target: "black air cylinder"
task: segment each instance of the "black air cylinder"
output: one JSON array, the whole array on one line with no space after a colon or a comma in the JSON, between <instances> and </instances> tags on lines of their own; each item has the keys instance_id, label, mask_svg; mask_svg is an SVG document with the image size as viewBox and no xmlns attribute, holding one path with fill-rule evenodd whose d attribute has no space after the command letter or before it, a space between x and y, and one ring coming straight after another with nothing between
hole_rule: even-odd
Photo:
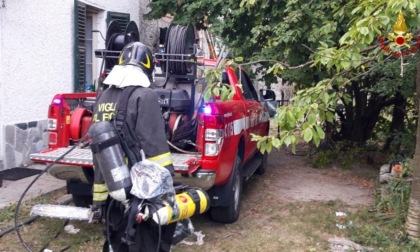
<instances>
[{"instance_id":1,"label":"black air cylinder","mask_svg":"<svg viewBox=\"0 0 420 252\"><path fill-rule=\"evenodd\" d=\"M128 199L128 194L131 189L132 185L129 169L125 161L125 155L120 144L120 139L113 124L108 121L104 121L93 124L90 128L88 133L92 141L91 146L92 152L97 162L109 191L110 196L116 200L124 202Z\"/></svg>"}]
</instances>

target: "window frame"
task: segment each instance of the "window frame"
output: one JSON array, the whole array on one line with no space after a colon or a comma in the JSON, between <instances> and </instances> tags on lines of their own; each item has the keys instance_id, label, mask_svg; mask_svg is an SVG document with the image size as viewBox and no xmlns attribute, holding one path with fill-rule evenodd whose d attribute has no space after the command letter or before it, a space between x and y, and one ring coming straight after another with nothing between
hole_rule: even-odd
<instances>
[{"instance_id":1,"label":"window frame","mask_svg":"<svg viewBox=\"0 0 420 252\"><path fill-rule=\"evenodd\" d=\"M258 95L256 91L252 82L249 77L243 69L238 69L240 70L239 74L237 70L235 71L236 75L237 73L238 79L241 83L242 87L242 91L243 91L242 95L245 100L250 100L259 101ZM240 72L240 77L239 75ZM244 87L245 85L245 89Z\"/></svg>"},{"instance_id":2,"label":"window frame","mask_svg":"<svg viewBox=\"0 0 420 252\"><path fill-rule=\"evenodd\" d=\"M92 6L79 0L75 0L74 3L74 54L74 92L86 92L86 84L94 84L92 83L87 83L86 65L86 58L88 53L92 56L92 73L93 83L95 80L96 76L99 76L97 63L95 59L94 51L97 45L94 41L97 41L97 33L92 33L92 47L91 52L87 52L86 44L87 38L86 34L87 30L86 24L87 16L92 16L92 31L97 29L99 12L106 11L98 7ZM121 28L121 32L125 32L126 25L130 22L130 14L126 13L107 11L106 20L107 26L113 20L117 20Z\"/></svg>"}]
</instances>

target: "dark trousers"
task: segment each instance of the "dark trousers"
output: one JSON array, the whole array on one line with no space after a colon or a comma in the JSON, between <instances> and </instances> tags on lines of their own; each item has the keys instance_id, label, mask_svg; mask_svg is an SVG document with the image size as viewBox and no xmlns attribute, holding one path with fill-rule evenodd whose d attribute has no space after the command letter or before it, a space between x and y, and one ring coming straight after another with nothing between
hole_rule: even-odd
<instances>
[{"instance_id":1,"label":"dark trousers","mask_svg":"<svg viewBox=\"0 0 420 252\"><path fill-rule=\"evenodd\" d=\"M157 251L162 252L166 252L170 251L171 246L176 226L176 223L172 223L168 225L164 225L160 226L152 220L144 221L139 224L134 224L131 229L127 229L127 225L129 225L130 214L124 212L124 206L117 201L109 206L109 218L107 221L107 226L108 234L112 248L114 252L153 252ZM130 235L129 238L134 243L129 245L121 240L128 237L126 235L127 230ZM108 237L103 248L104 252L110 251Z\"/></svg>"}]
</instances>

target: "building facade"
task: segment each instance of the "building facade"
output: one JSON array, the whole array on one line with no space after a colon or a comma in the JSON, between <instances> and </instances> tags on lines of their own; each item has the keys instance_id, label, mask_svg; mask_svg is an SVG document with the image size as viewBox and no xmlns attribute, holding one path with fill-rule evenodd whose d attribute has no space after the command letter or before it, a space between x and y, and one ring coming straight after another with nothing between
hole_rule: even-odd
<instances>
[{"instance_id":1,"label":"building facade","mask_svg":"<svg viewBox=\"0 0 420 252\"><path fill-rule=\"evenodd\" d=\"M104 39L107 29L107 24L114 18L122 18L122 21L135 21L139 26L141 40L154 48L158 34L157 22L143 20L142 15L146 12L147 0L62 0L58 1L48 0L0 0L0 171L18 166L25 166L30 164L29 154L40 151L48 147L47 120L48 107L54 95L60 93L86 92L85 87L95 83L95 79L100 75L101 59L94 58L94 49L106 48ZM141 23L148 22L146 26Z\"/></svg>"}]
</instances>

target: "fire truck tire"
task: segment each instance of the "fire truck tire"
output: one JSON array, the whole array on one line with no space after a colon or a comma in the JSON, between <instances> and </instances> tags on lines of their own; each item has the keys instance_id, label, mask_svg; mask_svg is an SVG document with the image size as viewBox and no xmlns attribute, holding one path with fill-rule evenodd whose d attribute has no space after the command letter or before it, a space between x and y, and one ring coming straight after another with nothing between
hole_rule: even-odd
<instances>
[{"instance_id":1,"label":"fire truck tire","mask_svg":"<svg viewBox=\"0 0 420 252\"><path fill-rule=\"evenodd\" d=\"M263 154L260 153L262 152L258 152L258 156L259 154L261 159L262 158L261 164L260 165L257 169L257 173L261 175L262 175L266 172L267 168L268 157L268 153L266 152Z\"/></svg>"},{"instance_id":2,"label":"fire truck tire","mask_svg":"<svg viewBox=\"0 0 420 252\"><path fill-rule=\"evenodd\" d=\"M71 194L72 196L74 205L78 207L88 207L93 204L92 203L93 198L92 195L92 188L93 184L86 183L80 182L82 181L67 180L67 193Z\"/></svg>"},{"instance_id":3,"label":"fire truck tire","mask_svg":"<svg viewBox=\"0 0 420 252\"><path fill-rule=\"evenodd\" d=\"M72 194L73 200L74 205L78 207L82 207L89 208L92 203L92 196L80 195L78 195Z\"/></svg>"},{"instance_id":4,"label":"fire truck tire","mask_svg":"<svg viewBox=\"0 0 420 252\"><path fill-rule=\"evenodd\" d=\"M82 167L83 174L85 175L87 182L91 183L92 185L94 181L94 169L89 167Z\"/></svg>"},{"instance_id":5,"label":"fire truck tire","mask_svg":"<svg viewBox=\"0 0 420 252\"><path fill-rule=\"evenodd\" d=\"M231 188L225 188L230 191L227 195L229 195L228 204L226 207L210 207L210 215L211 219L217 222L226 223L234 223L239 217L240 209L240 205L242 190L242 182L243 182L241 174L241 169L242 163L241 159L237 153L235 161L233 172L233 183Z\"/></svg>"}]
</instances>

